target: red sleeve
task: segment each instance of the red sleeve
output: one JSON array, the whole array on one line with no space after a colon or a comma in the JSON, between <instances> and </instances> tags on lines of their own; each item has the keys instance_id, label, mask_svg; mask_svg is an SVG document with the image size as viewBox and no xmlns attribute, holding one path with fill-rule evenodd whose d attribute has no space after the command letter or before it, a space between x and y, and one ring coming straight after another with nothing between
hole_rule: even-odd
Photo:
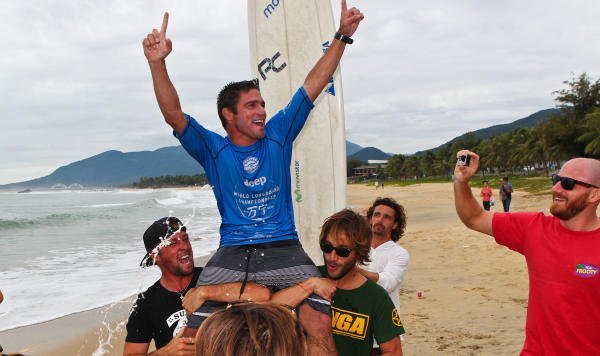
<instances>
[{"instance_id":1,"label":"red sleeve","mask_svg":"<svg viewBox=\"0 0 600 356\"><path fill-rule=\"evenodd\" d=\"M523 254L526 237L527 226L535 219L544 215L541 213L536 213L527 212L523 213L494 213L492 224L493 235L497 243L517 252Z\"/></svg>"}]
</instances>

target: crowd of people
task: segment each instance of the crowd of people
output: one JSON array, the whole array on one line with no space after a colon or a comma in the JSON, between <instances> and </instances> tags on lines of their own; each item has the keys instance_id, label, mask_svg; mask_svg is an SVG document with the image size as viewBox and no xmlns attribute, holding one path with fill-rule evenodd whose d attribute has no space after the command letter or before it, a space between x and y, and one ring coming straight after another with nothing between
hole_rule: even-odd
<instances>
[{"instance_id":1,"label":"crowd of people","mask_svg":"<svg viewBox=\"0 0 600 356\"><path fill-rule=\"evenodd\" d=\"M318 241L325 265L316 266L300 244L294 223L290 183L291 149L319 95L329 81L364 16L357 8L347 8L346 1L342 0L340 24L328 50L316 63L286 107L268 121L258 83L254 80L228 83L218 95L217 109L226 137L211 131L182 110L177 92L169 77L165 61L172 49L172 41L167 37L168 13L164 15L161 30L155 29L143 40L144 53L149 64L158 104L165 120L188 153L203 166L214 193L221 219L219 248L203 268L195 266L187 229L178 217L164 217L151 224L142 236L146 252L141 264L145 267L156 265L161 271L161 278L137 298L128 321L124 355L146 355L153 340L158 355L401 355L404 326L401 320L399 291L409 262L409 253L397 243L406 229L407 214L403 206L390 197L377 198L364 216L350 209L339 210L324 221ZM600 198L600 161L591 159L574 159L564 164L558 175L553 176L551 216L538 213L508 213L513 186L505 177L498 193L505 212L495 214L490 211L492 192L487 180L481 192L483 209L476 200L468 184L478 168L479 156L465 149L457 154L470 157L469 165L457 164L454 174L454 194L457 214L467 227L494 237L498 243L525 255L530 273L530 294L523 354L600 354L600 223L596 213ZM258 207L240 198L249 194L262 194L268 198Z\"/></svg>"}]
</instances>

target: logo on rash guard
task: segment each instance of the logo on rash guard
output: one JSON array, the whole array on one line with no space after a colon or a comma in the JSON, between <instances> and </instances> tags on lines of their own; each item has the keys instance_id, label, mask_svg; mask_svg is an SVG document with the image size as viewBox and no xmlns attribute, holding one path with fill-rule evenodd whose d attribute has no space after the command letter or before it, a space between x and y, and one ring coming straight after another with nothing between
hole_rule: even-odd
<instances>
[{"instance_id":1,"label":"logo on rash guard","mask_svg":"<svg viewBox=\"0 0 600 356\"><path fill-rule=\"evenodd\" d=\"M259 166L259 159L253 156L249 156L243 160L243 167L246 172L250 174L256 172Z\"/></svg>"},{"instance_id":2,"label":"logo on rash guard","mask_svg":"<svg viewBox=\"0 0 600 356\"><path fill-rule=\"evenodd\" d=\"M583 278L591 278L596 276L599 274L600 268L596 266L584 264L577 264L575 267L575 275L576 275Z\"/></svg>"}]
</instances>

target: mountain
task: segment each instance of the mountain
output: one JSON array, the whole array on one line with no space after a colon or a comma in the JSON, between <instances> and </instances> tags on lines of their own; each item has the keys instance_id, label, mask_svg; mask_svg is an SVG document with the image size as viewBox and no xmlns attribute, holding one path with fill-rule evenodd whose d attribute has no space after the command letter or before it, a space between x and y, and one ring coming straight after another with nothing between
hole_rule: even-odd
<instances>
[{"instance_id":1,"label":"mountain","mask_svg":"<svg viewBox=\"0 0 600 356\"><path fill-rule=\"evenodd\" d=\"M347 157L347 161L357 161L366 162L369 160L387 160L391 155L380 150L374 147L367 147Z\"/></svg>"},{"instance_id":2,"label":"mountain","mask_svg":"<svg viewBox=\"0 0 600 356\"><path fill-rule=\"evenodd\" d=\"M167 175L194 175L204 172L201 166L180 146L173 146L158 149L154 151L124 152L112 150L60 167L47 176L27 181L3 185L0 185L0 189L47 188L57 185L81 185L85 187L98 187L117 186L131 183L137 181L142 177L155 177ZM347 149L354 153L360 151L362 147L351 142L347 141Z\"/></svg>"},{"instance_id":3,"label":"mountain","mask_svg":"<svg viewBox=\"0 0 600 356\"><path fill-rule=\"evenodd\" d=\"M202 167L194 160L188 154L181 146L174 146L161 148L154 151L145 151L124 153L116 150L112 150L60 167L47 176L23 182L8 184L0 187L6 189L33 188L51 187L57 184L63 184L67 186L74 184L79 184L85 187L97 187L116 186L131 183L138 180L142 177L155 177L165 175L191 175L203 173Z\"/></svg>"},{"instance_id":4,"label":"mountain","mask_svg":"<svg viewBox=\"0 0 600 356\"><path fill-rule=\"evenodd\" d=\"M517 128L529 128L533 127L539 123L547 120L553 115L559 112L561 110L554 108L541 110L524 118L505 124L496 125L463 134L439 146L428 150L415 152L415 155L420 155L427 151L436 151L448 144L451 144L458 140L463 138L470 133L474 134L476 138L482 139L486 139L496 135L512 131Z\"/></svg>"},{"instance_id":5,"label":"mountain","mask_svg":"<svg viewBox=\"0 0 600 356\"><path fill-rule=\"evenodd\" d=\"M363 149L363 147L354 143L350 142L351 141L346 141L346 155L349 156L354 154Z\"/></svg>"}]
</instances>

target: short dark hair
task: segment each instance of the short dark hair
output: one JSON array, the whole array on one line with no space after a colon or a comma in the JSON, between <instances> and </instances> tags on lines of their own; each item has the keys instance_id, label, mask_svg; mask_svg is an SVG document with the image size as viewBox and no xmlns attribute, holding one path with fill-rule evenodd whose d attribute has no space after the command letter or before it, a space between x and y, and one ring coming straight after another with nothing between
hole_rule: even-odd
<instances>
[{"instance_id":1,"label":"short dark hair","mask_svg":"<svg viewBox=\"0 0 600 356\"><path fill-rule=\"evenodd\" d=\"M488 183L489 185L489 181L487 180L483 180L482 183Z\"/></svg>"},{"instance_id":2,"label":"short dark hair","mask_svg":"<svg viewBox=\"0 0 600 356\"><path fill-rule=\"evenodd\" d=\"M342 233L346 235L356 253L357 259L360 264L364 264L371 261L369 257L371 242L371 231L365 218L359 214L350 209L344 209L329 217L325 220L320 233L319 243L321 243L331 234L338 236Z\"/></svg>"},{"instance_id":3,"label":"short dark hair","mask_svg":"<svg viewBox=\"0 0 600 356\"><path fill-rule=\"evenodd\" d=\"M217 105L218 113L223 127L226 129L226 123L225 118L222 113L223 108L227 108L237 115L237 109L236 107L239 101L240 93L249 91L255 89L260 91L258 79L251 80L247 80L236 82L231 82L225 85L221 90L218 95L217 100Z\"/></svg>"},{"instance_id":4,"label":"short dark hair","mask_svg":"<svg viewBox=\"0 0 600 356\"><path fill-rule=\"evenodd\" d=\"M501 179L507 181L509 180L508 176L506 176Z\"/></svg>"},{"instance_id":5,"label":"short dark hair","mask_svg":"<svg viewBox=\"0 0 600 356\"><path fill-rule=\"evenodd\" d=\"M392 241L396 242L404 235L404 231L406 227L407 219L405 210L403 206L398 203L393 198L385 197L378 197L373 203L371 207L367 210L367 217L369 220L372 218L375 208L380 205L384 205L392 208L395 212L394 222L397 224L396 228L392 230L391 235Z\"/></svg>"}]
</instances>

